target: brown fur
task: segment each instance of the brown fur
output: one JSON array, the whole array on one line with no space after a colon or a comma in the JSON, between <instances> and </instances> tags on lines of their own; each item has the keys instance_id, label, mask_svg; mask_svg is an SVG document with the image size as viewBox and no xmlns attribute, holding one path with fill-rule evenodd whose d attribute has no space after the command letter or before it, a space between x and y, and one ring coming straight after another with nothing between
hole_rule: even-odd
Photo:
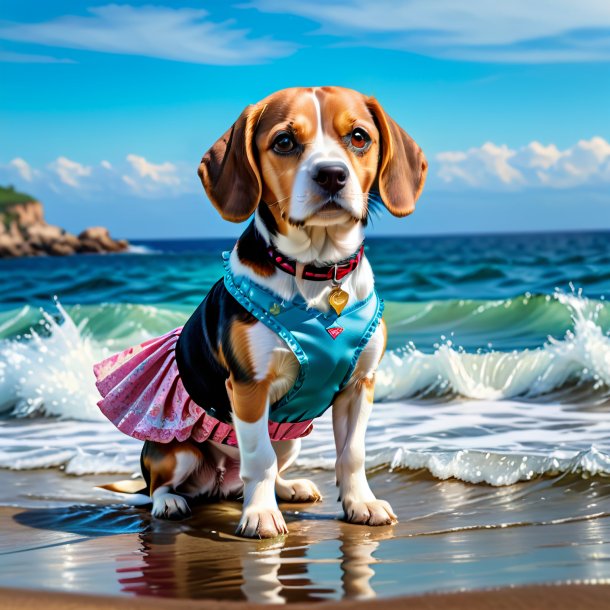
<instances>
[{"instance_id":1,"label":"brown fur","mask_svg":"<svg viewBox=\"0 0 610 610\"><path fill-rule=\"evenodd\" d=\"M209 199L224 219L235 222L246 220L260 204L260 218L272 233L287 235L290 223L290 202L293 185L303 155L314 141L318 127L316 109L311 99L312 88L293 88L274 93L257 104L246 108L231 127L204 155L198 172ZM345 148L364 194L377 189L385 206L394 216L404 216L412 212L423 187L426 176L427 162L420 148L385 112L378 102L355 91L338 87L322 87L314 90L320 105L324 133ZM263 379L256 380L253 350L247 332L255 320L250 316L247 320L235 319L224 333L218 348L218 360L229 373L226 386L235 417L249 423L259 421L267 406L271 384L279 372L271 369ZM142 454L142 468L151 494L162 485L178 485L174 479L178 452L192 452L202 464L207 453L192 443L174 441L167 444L146 442ZM276 270L255 235L253 226L239 240L237 249L240 260L262 277L270 277ZM372 139L369 147L360 155L345 145L345 141L356 127L364 129ZM274 140L282 130L293 134L299 148L294 154L280 155L273 151ZM348 387L372 403L375 384L374 375L359 379ZM209 454L207 467L214 468L218 458ZM384 351L388 333L382 320ZM321 194L320 201L311 200L312 206L323 203ZM366 221L366 208L363 217L353 221Z\"/></svg>"},{"instance_id":2,"label":"brown fur","mask_svg":"<svg viewBox=\"0 0 610 610\"><path fill-rule=\"evenodd\" d=\"M370 111L378 123L382 141L382 158L378 176L379 192L386 207L394 215L400 217L405 216L413 212L416 201L423 189L427 172L428 165L422 150L406 132L393 120L388 116L375 98L367 98L367 104Z\"/></svg>"},{"instance_id":3,"label":"brown fur","mask_svg":"<svg viewBox=\"0 0 610 610\"><path fill-rule=\"evenodd\" d=\"M278 155L272 151L273 142L279 131L292 132L304 152L314 140L317 128L316 112L310 96L313 88L294 88L275 92L257 104L246 108L235 123L205 154L199 169L199 175L211 201L225 219L237 222L243 221L252 214L261 200L266 204L274 219L279 233L286 234L290 216L290 195L302 154ZM336 87L320 87L315 92L320 103L324 131L340 143L356 127L363 127L371 137L371 145L363 155L346 148L364 194L377 186L382 199L388 210L395 216L404 216L411 213L424 185L427 169L427 162L419 146L386 113L376 100L353 90ZM269 269L263 269L261 275L267 273Z\"/></svg>"},{"instance_id":4,"label":"brown fur","mask_svg":"<svg viewBox=\"0 0 610 610\"><path fill-rule=\"evenodd\" d=\"M176 455L181 452L188 452L193 453L199 461L202 456L201 451L193 444L189 442L179 442L174 440L168 443L145 442L142 452L141 459L142 470L149 489L149 494L151 497L155 490L162 486L176 484L173 480L176 466Z\"/></svg>"},{"instance_id":5,"label":"brown fur","mask_svg":"<svg viewBox=\"0 0 610 610\"><path fill-rule=\"evenodd\" d=\"M374 398L375 379L373 375L373 377L365 377L361 379L356 382L359 392L364 388L366 398L369 403L372 403Z\"/></svg>"},{"instance_id":6,"label":"brown fur","mask_svg":"<svg viewBox=\"0 0 610 610\"><path fill-rule=\"evenodd\" d=\"M229 331L231 350L241 370L245 373L250 380L254 375L253 356L251 352L250 342L248 336L248 332L252 325L252 322L244 322L236 319L231 326Z\"/></svg>"},{"instance_id":7,"label":"brown fur","mask_svg":"<svg viewBox=\"0 0 610 610\"><path fill-rule=\"evenodd\" d=\"M230 384L232 395L230 396L234 414L241 420L249 423L253 423L259 420L263 416L268 401L270 382L268 378L258 382L253 381L244 383L237 382L230 377Z\"/></svg>"}]
</instances>

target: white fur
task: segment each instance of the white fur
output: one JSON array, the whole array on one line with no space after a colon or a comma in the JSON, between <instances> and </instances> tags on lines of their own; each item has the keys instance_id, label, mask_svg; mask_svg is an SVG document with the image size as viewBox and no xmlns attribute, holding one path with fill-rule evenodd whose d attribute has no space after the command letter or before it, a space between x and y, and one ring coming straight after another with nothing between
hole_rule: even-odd
<instances>
[{"instance_id":1,"label":"white fur","mask_svg":"<svg viewBox=\"0 0 610 610\"><path fill-rule=\"evenodd\" d=\"M315 138L307 156L302 161L296 175L291 196L290 218L295 221L305 221L317 210L312 208L312 195L321 195L320 188L313 180L320 162L334 162L345 164L349 171L349 176L346 184L334 198L337 203L347 211L344 215L332 213L332 218L310 219L310 223L327 225L328 223L344 225L349 217L362 218L364 210L364 197L359 181L350 160L343 147L333 138L324 132L320 104L315 87L311 95L316 110L317 126ZM317 207L323 205L322 201Z\"/></svg>"},{"instance_id":2,"label":"white fur","mask_svg":"<svg viewBox=\"0 0 610 610\"><path fill-rule=\"evenodd\" d=\"M364 239L364 228L361 222L355 222L353 218L361 218L364 213L363 193L353 167L342 146L324 132L320 105L315 88L312 93L312 100L316 108L317 128L313 144L308 154L302 161L296 176L291 197L290 216L294 219L308 218L314 211L311 201L316 199L318 186L313 179L316 164L322 160L344 162L349 169L349 178L336 201L346 209L346 214L339 217L337 222L322 218L324 225L308 224L301 226L288 225L287 235L280 234L271 236L256 210L254 220L258 232L267 244L271 244L285 255L303 263L332 264L348 257L356 252ZM230 266L234 275L243 275L263 285L287 301L300 294L310 306L325 312L329 310L328 295L332 288L332 282L309 281L277 271L269 278L263 278L241 263L234 247L230 260ZM342 287L350 296L348 303L361 300L367 297L373 289L374 281L372 270L364 255L358 267L343 280Z\"/></svg>"},{"instance_id":3,"label":"white fur","mask_svg":"<svg viewBox=\"0 0 610 610\"><path fill-rule=\"evenodd\" d=\"M294 384L299 372L299 364L294 354L277 334L261 322L257 322L248 329L249 348L255 355L253 362L256 381L261 381L268 375L270 370L278 371L272 383L269 394L269 402L272 404L286 394Z\"/></svg>"},{"instance_id":4,"label":"white fur","mask_svg":"<svg viewBox=\"0 0 610 610\"><path fill-rule=\"evenodd\" d=\"M380 325L373 335L362 354L349 384L337 397L333 406L333 428L337 453L336 472L342 502L347 520L352 522L373 525L382 525L394 522L396 517L388 503L377 499L369 487L365 470L365 434L372 406L366 395L365 380L373 380L376 367L383 350L384 341L383 330Z\"/></svg>"},{"instance_id":5,"label":"white fur","mask_svg":"<svg viewBox=\"0 0 610 610\"><path fill-rule=\"evenodd\" d=\"M172 519L185 517L191 514L187 501L181 496L169 492L174 486L161 486L152 493L153 506L151 512L154 517Z\"/></svg>"},{"instance_id":6,"label":"white fur","mask_svg":"<svg viewBox=\"0 0 610 610\"><path fill-rule=\"evenodd\" d=\"M172 480L170 484L173 488L175 488L182 484L197 468L199 464L199 461L195 454L189 451L179 451L175 453L176 464L174 468Z\"/></svg>"},{"instance_id":7,"label":"white fur","mask_svg":"<svg viewBox=\"0 0 610 610\"><path fill-rule=\"evenodd\" d=\"M297 458L300 451L301 443L301 438L297 439L277 442L273 444L273 448L276 454L278 463L278 473L275 488L277 496L284 501L301 502L314 502L322 499L322 495L316 485L311 481L307 479L285 479L280 475L291 466Z\"/></svg>"},{"instance_id":8,"label":"white fur","mask_svg":"<svg viewBox=\"0 0 610 610\"><path fill-rule=\"evenodd\" d=\"M170 490L174 490L187 480L199 467L199 462L196 456L192 453L188 451L177 451L175 454L175 466L172 475L172 479L167 484L156 489L152 495L153 506L151 511L153 516L172 519L185 517L189 515L191 511L185 498L176 494L170 493Z\"/></svg>"},{"instance_id":9,"label":"white fur","mask_svg":"<svg viewBox=\"0 0 610 610\"><path fill-rule=\"evenodd\" d=\"M235 276L245 276L264 286L285 300L291 300L297 295L301 295L310 307L326 312L329 308L328 295L332 287L332 281L310 281L279 271L268 278L261 277L249 267L242 264L234 247L229 261L232 272ZM357 236L341 233L341 227L333 226L328 228L318 227L292 228L290 234L297 239L306 238L308 251L312 252L310 260L327 262L338 261L347 257L355 252L363 240L363 234L358 230ZM364 255L357 268L343 279L342 288L349 293L348 305L367 297L373 289L374 283L373 272L367 259ZM351 223L353 231L361 226ZM294 251L291 255L277 247L281 252L289 256L294 256ZM318 251L327 253L325 254L312 254Z\"/></svg>"},{"instance_id":10,"label":"white fur","mask_svg":"<svg viewBox=\"0 0 610 610\"><path fill-rule=\"evenodd\" d=\"M253 357L255 379L262 382L272 369L276 374L271 385L265 411L258 421L250 423L233 416L239 449L211 442L214 452L225 457L231 467L239 456L244 502L238 532L247 537L273 537L288 531L277 504L276 494L285 501L314 501L321 498L318 488L307 479L289 480L280 475L296 460L300 447L300 440L271 443L268 431L268 407L291 388L298 374L298 361L280 338L264 324L257 322L248 331L249 346ZM312 94L317 120L316 136L297 172L291 196L290 213L291 220L304 221L302 226L290 225L285 235L270 235L257 211L253 220L264 241L300 263L333 264L355 253L364 239L363 224L354 220L364 216L364 198L358 179L343 147L329 135L324 133L320 104L314 88ZM333 427L337 452L336 474L346 518L352 522L379 525L394 521L395 517L388 503L376 499L368 484L364 467L366 428L371 408L365 381L371 382L383 350L384 336L380 325L360 356L351 381L336 398L333 407ZM234 276L246 276L277 294L280 299L290 300L300 294L311 307L325 312L329 310L328 295L332 287L332 281L310 281L278 271L269 278L262 277L241 263L234 247L229 260ZM346 212L316 213L321 201L319 186L315 183L316 165L322 161L344 162L350 171L347 182L334 199ZM175 479L171 486L158 489L153 495L153 513L162 516L182 515L186 510L182 498L169 492L193 466L185 460L177 463ZM342 287L349 295L349 304L366 298L374 288L373 272L364 255L358 267L343 280ZM192 469L194 490L200 490L208 484L204 470ZM223 458L217 458L216 463L223 469Z\"/></svg>"},{"instance_id":11,"label":"white fur","mask_svg":"<svg viewBox=\"0 0 610 610\"><path fill-rule=\"evenodd\" d=\"M268 431L268 413L269 405L268 403L262 417L254 423L242 421L234 414L233 421L238 441L240 456L240 475L244 485L242 515L237 532L247 537L274 537L287 532L286 524L278 507L275 495L275 483L278 472L276 455L271 444Z\"/></svg>"}]
</instances>

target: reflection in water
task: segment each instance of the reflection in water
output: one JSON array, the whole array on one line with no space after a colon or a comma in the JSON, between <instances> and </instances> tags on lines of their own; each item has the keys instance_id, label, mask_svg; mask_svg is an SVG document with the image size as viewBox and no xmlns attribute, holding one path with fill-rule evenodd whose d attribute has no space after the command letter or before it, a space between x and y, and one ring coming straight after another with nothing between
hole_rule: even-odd
<instances>
[{"instance_id":1,"label":"reflection in water","mask_svg":"<svg viewBox=\"0 0 610 610\"><path fill-rule=\"evenodd\" d=\"M287 537L268 541L238 539L233 535L242 507L237 503L226 502L196 506L192 519L177 523L152 519L147 508L86 505L28 510L15 514L0 530L6 533L0 541L0 585L6 585L172 598L243 600L266 603L311 602L343 598L358 599L441 590L454 590L548 581L610 579L610 481L602 478L586 479L571 475L542 479L502 488L434 480L423 472L379 472L371 476L373 486L392 502L401 520L396 527L368 528L338 521L339 505L331 501L335 489L318 472L316 480L328 500L320 504L305 506L283 505L290 533ZM28 567L36 564L35 575Z\"/></svg>"},{"instance_id":2,"label":"reflection in water","mask_svg":"<svg viewBox=\"0 0 610 610\"><path fill-rule=\"evenodd\" d=\"M259 603L283 603L297 601L320 601L326 599L375 597L370 581L375 573L372 566L375 562L373 555L381 540L393 537L392 528L362 528L340 522L333 518L321 518L297 523L288 537L267 541L243 540L227 533L233 530L239 517L238 506L221 504L206 506L203 512L197 512L187 527L177 532L174 525L154 522L140 534L140 559L134 564L133 554L117 557L119 581L125 593L167 597L241 599ZM318 547L335 547L334 557L319 556Z\"/></svg>"}]
</instances>

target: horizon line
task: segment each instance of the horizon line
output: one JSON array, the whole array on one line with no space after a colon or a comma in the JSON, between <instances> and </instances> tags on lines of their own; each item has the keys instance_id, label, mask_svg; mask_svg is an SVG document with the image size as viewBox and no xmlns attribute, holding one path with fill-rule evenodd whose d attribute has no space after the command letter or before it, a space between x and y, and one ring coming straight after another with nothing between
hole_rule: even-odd
<instances>
[{"instance_id":1,"label":"horizon line","mask_svg":"<svg viewBox=\"0 0 610 610\"><path fill-rule=\"evenodd\" d=\"M379 234L367 236L365 240L375 240L393 238L411 239L426 238L476 237L490 236L545 235L570 234L596 234L610 233L610 228L598 229L588 228L590 229L562 229L540 230L532 230L484 231L463 232L447 233L396 234ZM183 241L199 241L203 240L216 241L222 241L238 239L239 235L234 236L216 237L211 236L191 237L165 237L133 238L125 237L130 243L151 241L160 242Z\"/></svg>"}]
</instances>

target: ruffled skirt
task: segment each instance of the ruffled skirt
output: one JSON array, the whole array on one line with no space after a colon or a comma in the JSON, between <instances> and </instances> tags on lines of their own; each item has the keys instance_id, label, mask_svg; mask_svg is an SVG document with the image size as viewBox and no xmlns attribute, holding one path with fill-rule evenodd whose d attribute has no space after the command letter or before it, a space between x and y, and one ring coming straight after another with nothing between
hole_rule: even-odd
<instances>
[{"instance_id":1,"label":"ruffled skirt","mask_svg":"<svg viewBox=\"0 0 610 610\"><path fill-rule=\"evenodd\" d=\"M192 439L197 442L210 440L231 445L237 445L235 430L230 423L222 422L206 413L204 409L192 400L185 389L179 374L175 356L175 347L181 332L181 327L161 336L150 340L105 359L94 366L97 387L102 397L98 405L103 414L122 432L137 439L166 443L175 439L181 441ZM310 434L313 424L309 421L294 423L280 423L269 421L269 432L272 441L295 439Z\"/></svg>"}]
</instances>

